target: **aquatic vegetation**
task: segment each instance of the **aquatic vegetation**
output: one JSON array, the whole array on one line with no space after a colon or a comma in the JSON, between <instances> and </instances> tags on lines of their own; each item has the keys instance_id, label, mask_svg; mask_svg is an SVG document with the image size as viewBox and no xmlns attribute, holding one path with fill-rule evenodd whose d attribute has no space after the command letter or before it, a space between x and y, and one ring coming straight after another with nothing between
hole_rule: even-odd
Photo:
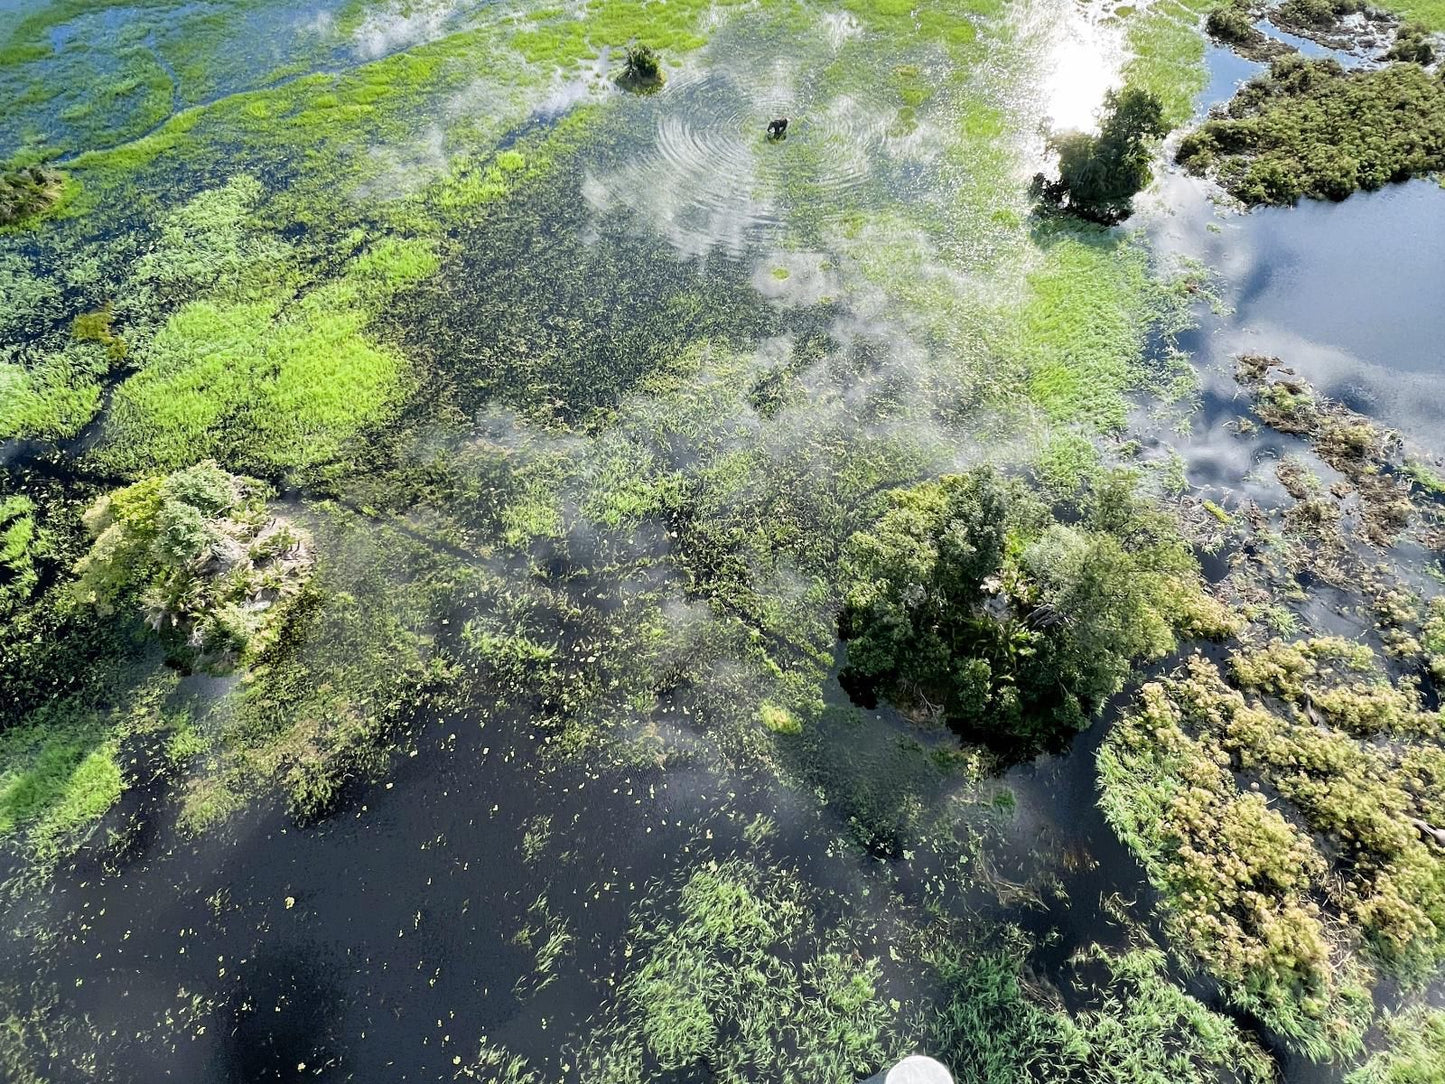
<instances>
[{"instance_id":1,"label":"aquatic vegetation","mask_svg":"<svg viewBox=\"0 0 1445 1084\"><path fill-rule=\"evenodd\" d=\"M1182 140L1175 157L1193 173L1213 175L1230 193L1247 203L1292 204L1302 197L1341 200L1357 189L1367 190L1440 169L1445 162L1445 80L1412 63L1396 63L1377 69L1346 70L1333 59L1311 60L1296 56L1274 60L1269 72L1254 79L1239 90L1220 115L1212 116Z\"/></svg>"},{"instance_id":2,"label":"aquatic vegetation","mask_svg":"<svg viewBox=\"0 0 1445 1084\"><path fill-rule=\"evenodd\" d=\"M0 360L0 438L56 439L76 436L95 415L100 405L101 391L99 380L110 367L111 361L105 350L77 343L36 359Z\"/></svg>"},{"instance_id":3,"label":"aquatic vegetation","mask_svg":"<svg viewBox=\"0 0 1445 1084\"><path fill-rule=\"evenodd\" d=\"M718 1080L738 1083L775 1072L782 1081L861 1079L901 1055L903 1044L892 1030L894 1016L883 996L881 961L862 955L849 922L816 922L811 899L796 875L733 858L695 869L671 896L654 897L639 911L628 938L631 963L619 980L616 1011L576 1053L581 1080L598 1084L648 1079L653 1073L707 1066Z\"/></svg>"},{"instance_id":4,"label":"aquatic vegetation","mask_svg":"<svg viewBox=\"0 0 1445 1084\"><path fill-rule=\"evenodd\" d=\"M1104 811L1162 891L1172 931L1225 984L1228 995L1312 1056L1356 1050L1366 1012L1362 989L1371 959L1398 974L1427 973L1445 950L1445 862L1426 819L1439 814L1438 780L1427 766L1441 746L1439 715L1423 711L1411 686L1386 680L1369 648L1338 639L1318 639L1235 652L1229 660L1233 687L1214 666L1196 655L1178 675L1146 685L1134 710L1110 736L1099 756ZM1288 803L1291 817L1265 803L1260 787ZM1234 772L1256 781L1241 791Z\"/></svg>"},{"instance_id":5,"label":"aquatic vegetation","mask_svg":"<svg viewBox=\"0 0 1445 1084\"><path fill-rule=\"evenodd\" d=\"M36 521L34 500L22 494L0 497L0 615L5 615L27 601L38 585L39 577L38 565L54 546L47 533Z\"/></svg>"},{"instance_id":6,"label":"aquatic vegetation","mask_svg":"<svg viewBox=\"0 0 1445 1084\"><path fill-rule=\"evenodd\" d=\"M1415 1006L1388 1016L1382 1026L1389 1041L1385 1049L1373 1055L1364 1065L1353 1071L1346 1078L1347 1084L1438 1084L1445 1079L1445 1011L1427 1006Z\"/></svg>"},{"instance_id":7,"label":"aquatic vegetation","mask_svg":"<svg viewBox=\"0 0 1445 1084\"><path fill-rule=\"evenodd\" d=\"M349 261L342 276L293 299L282 291L244 300L227 297L227 271L202 262L201 268L179 268L187 284L214 274L217 292L179 307L149 342L134 348L140 369L117 387L96 457L109 467L135 476L174 467L211 456L233 467L274 476L296 468L317 468L336 459L364 427L380 422L397 406L405 388L406 362L394 348L375 343L366 332L378 311L395 293L426 278L437 268L429 242L383 239ZM235 285L249 293L258 284L244 275Z\"/></svg>"},{"instance_id":8,"label":"aquatic vegetation","mask_svg":"<svg viewBox=\"0 0 1445 1084\"><path fill-rule=\"evenodd\" d=\"M263 484L227 473L208 460L165 476L156 476L101 497L85 515L85 524L94 540L89 553L76 565L75 597L105 613L120 605L138 606L147 621L188 663L210 669L225 669L261 656L280 634L281 625L304 588L314 562L308 532L267 511Z\"/></svg>"},{"instance_id":9,"label":"aquatic vegetation","mask_svg":"<svg viewBox=\"0 0 1445 1084\"><path fill-rule=\"evenodd\" d=\"M1355 977L1336 974L1331 965L1333 933L1310 902L1312 883L1325 874L1326 865L1307 838L1258 794L1238 792L1229 774L1202 743L1186 734L1177 686L1149 682L1141 691L1137 707L1113 730L1098 757L1103 809L1111 824L1141 860L1153 884L1163 893L1172 940L1201 959L1224 984L1230 999L1260 1016L1269 1026L1318 1058L1334 1050L1357 1051L1369 1016L1368 997ZM1202 662L1189 673L1200 681Z\"/></svg>"},{"instance_id":10,"label":"aquatic vegetation","mask_svg":"<svg viewBox=\"0 0 1445 1084\"><path fill-rule=\"evenodd\" d=\"M1214 0L1158 0L1145 4L1128 4L1115 10L1125 21L1126 37L1131 53L1122 73L1126 84L1148 91L1163 102L1165 119L1171 128L1187 123L1194 116L1196 95L1208 84L1205 60L1205 38L1200 32L1200 23L1215 6Z\"/></svg>"},{"instance_id":11,"label":"aquatic vegetation","mask_svg":"<svg viewBox=\"0 0 1445 1084\"><path fill-rule=\"evenodd\" d=\"M1031 193L1048 205L1063 208L1080 217L1105 224L1118 222L1132 214L1132 198L1151 181L1152 142L1168 134L1162 101L1150 91L1128 86L1106 94L1098 135L1080 132L1068 132L1051 135L1048 148L1059 155L1059 178L1051 182L1042 173L1035 176Z\"/></svg>"},{"instance_id":12,"label":"aquatic vegetation","mask_svg":"<svg viewBox=\"0 0 1445 1084\"><path fill-rule=\"evenodd\" d=\"M53 209L66 193L67 178L63 172L45 165L31 165L23 167L0 170L0 228L13 227Z\"/></svg>"},{"instance_id":13,"label":"aquatic vegetation","mask_svg":"<svg viewBox=\"0 0 1445 1084\"><path fill-rule=\"evenodd\" d=\"M624 69L622 79L627 84L640 87L655 86L661 84L664 78L659 55L649 46L640 42L627 46Z\"/></svg>"},{"instance_id":14,"label":"aquatic vegetation","mask_svg":"<svg viewBox=\"0 0 1445 1084\"><path fill-rule=\"evenodd\" d=\"M934 715L978 735L1046 744L1085 726L1104 701L1121 687L1135 661L1161 657L1176 646L1176 635L1219 635L1231 629L1233 618L1203 592L1193 559L1165 517L1144 508L1126 471L1100 478L1079 500L1084 515L1078 527L1058 523L1017 485L980 470L897 491L877 525L852 537L844 554L844 605L838 629L849 645L848 662L839 679L855 696L870 699L882 694L925 715Z\"/></svg>"},{"instance_id":15,"label":"aquatic vegetation","mask_svg":"<svg viewBox=\"0 0 1445 1084\"><path fill-rule=\"evenodd\" d=\"M1365 416L1323 396L1275 358L1244 354L1236 364L1236 379L1251 392L1256 413L1269 427L1306 438L1321 461L1343 474L1362 506L1358 530L1369 543L1380 547L1392 545L1413 521L1434 519L1428 500L1415 500L1410 485L1399 476L1406 475L1404 443L1398 434L1381 428ZM1328 505L1315 488L1282 478L1294 497L1315 509L1302 511L1320 525L1333 526L1339 515L1337 508ZM1337 502L1350 494L1337 484L1330 494Z\"/></svg>"},{"instance_id":16,"label":"aquatic vegetation","mask_svg":"<svg viewBox=\"0 0 1445 1084\"><path fill-rule=\"evenodd\" d=\"M1027 990L1019 962L1008 950L984 952L970 959L940 952L930 961L940 974L944 991L937 1006L928 1048L949 1065L960 1084L1008 1084L1020 1080L1075 1080L1096 1084L1204 1084L1221 1080L1237 1084L1261 1084L1274 1078L1269 1056L1232 1022L1183 991L1167 977L1164 952L1145 942L1114 953L1096 944L1083 948L1070 960L1072 1013Z\"/></svg>"}]
</instances>

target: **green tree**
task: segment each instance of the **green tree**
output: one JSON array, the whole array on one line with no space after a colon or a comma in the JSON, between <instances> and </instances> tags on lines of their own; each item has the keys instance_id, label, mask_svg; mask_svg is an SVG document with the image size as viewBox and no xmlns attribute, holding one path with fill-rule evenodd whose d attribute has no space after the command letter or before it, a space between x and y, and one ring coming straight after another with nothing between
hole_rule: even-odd
<instances>
[{"instance_id":1,"label":"green tree","mask_svg":"<svg viewBox=\"0 0 1445 1084\"><path fill-rule=\"evenodd\" d=\"M1133 87L1107 93L1098 136L1073 130L1051 136L1047 146L1059 155L1059 178L1050 182L1041 172L1033 180L1034 197L1089 220L1107 224L1118 222L1132 214L1132 197L1151 181L1152 142L1168 133L1161 100L1152 92Z\"/></svg>"},{"instance_id":2,"label":"green tree","mask_svg":"<svg viewBox=\"0 0 1445 1084\"><path fill-rule=\"evenodd\" d=\"M839 678L853 696L866 704L883 694L906 708L932 713L971 732L1044 743L1083 727L1104 701L1121 687L1135 659L1157 657L1174 648L1176 631L1202 635L1229 632L1230 618L1200 587L1197 565L1169 524L1135 497L1128 472L1102 476L1078 503L1080 523L1060 524L1025 488L988 470L976 470L899 490L877 525L850 538L843 562L845 593L838 629L848 644L848 661Z\"/></svg>"}]
</instances>

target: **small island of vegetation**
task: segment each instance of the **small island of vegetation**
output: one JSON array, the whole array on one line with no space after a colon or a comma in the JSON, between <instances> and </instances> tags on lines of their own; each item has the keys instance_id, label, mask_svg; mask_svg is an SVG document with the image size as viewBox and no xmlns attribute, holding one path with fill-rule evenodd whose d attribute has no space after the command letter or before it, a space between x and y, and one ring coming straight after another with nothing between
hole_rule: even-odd
<instances>
[{"instance_id":1,"label":"small island of vegetation","mask_svg":"<svg viewBox=\"0 0 1445 1084\"><path fill-rule=\"evenodd\" d=\"M1133 211L1133 197L1153 179L1150 166L1153 142L1168 133L1162 101L1153 92L1133 87L1107 93L1098 135L1069 130L1049 137L1048 148L1059 155L1059 177L1050 181L1043 173L1035 174L1031 194L1047 206L1064 210L1078 217L1106 225L1126 219Z\"/></svg>"},{"instance_id":2,"label":"small island of vegetation","mask_svg":"<svg viewBox=\"0 0 1445 1084\"><path fill-rule=\"evenodd\" d=\"M37 164L0 171L0 227L18 225L47 211L59 202L65 191L66 179L63 173L49 166Z\"/></svg>"},{"instance_id":3,"label":"small island of vegetation","mask_svg":"<svg viewBox=\"0 0 1445 1084\"><path fill-rule=\"evenodd\" d=\"M1290 56L1273 61L1269 72L1245 84L1224 109L1182 140L1175 158L1193 174L1211 174L1233 195L1248 204L1292 204L1302 197L1340 201L1358 189L1371 190L1445 167L1445 77L1426 71L1419 63L1396 63L1374 70L1346 70L1336 60Z\"/></svg>"},{"instance_id":4,"label":"small island of vegetation","mask_svg":"<svg viewBox=\"0 0 1445 1084\"><path fill-rule=\"evenodd\" d=\"M842 683L859 699L869 703L881 693L908 710L940 718L971 734L1031 748L1052 744L1084 727L1107 698L1119 690L1136 660L1157 658L1176 648L1177 637L1223 636L1234 630L1230 613L1204 592L1197 564L1171 521L1135 492L1135 479L1127 470L1105 475L1077 499L1078 522L1060 522L1030 489L985 469L942 478L894 493L891 507L873 528L853 536L844 559L846 596L838 627L849 648Z\"/></svg>"}]
</instances>

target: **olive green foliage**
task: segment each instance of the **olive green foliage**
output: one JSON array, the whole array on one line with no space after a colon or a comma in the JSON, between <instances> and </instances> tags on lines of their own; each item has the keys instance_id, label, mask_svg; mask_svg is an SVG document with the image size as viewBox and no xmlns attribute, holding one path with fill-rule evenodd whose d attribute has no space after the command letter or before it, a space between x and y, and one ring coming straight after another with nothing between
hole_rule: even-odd
<instances>
[{"instance_id":1,"label":"olive green foliage","mask_svg":"<svg viewBox=\"0 0 1445 1084\"><path fill-rule=\"evenodd\" d=\"M1204 27L1211 37L1230 46L1239 54L1250 59L1264 61L1293 51L1288 45L1268 36L1254 25L1260 15L1244 0L1228 0L1210 9Z\"/></svg>"},{"instance_id":2,"label":"olive green foliage","mask_svg":"<svg viewBox=\"0 0 1445 1084\"><path fill-rule=\"evenodd\" d=\"M65 193L66 175L55 169L42 165L33 165L21 168L0 171L0 227L13 226L38 215L51 208Z\"/></svg>"},{"instance_id":3,"label":"olive green foliage","mask_svg":"<svg viewBox=\"0 0 1445 1084\"><path fill-rule=\"evenodd\" d=\"M1150 162L1153 142L1168 133L1163 104L1159 97L1147 90L1127 86L1121 90L1110 90L1106 96L1098 135L1071 131L1050 136L1049 148L1059 155L1059 178L1049 182L1041 173L1034 178L1033 194L1051 205L1061 207L1080 217L1105 224L1117 222L1132 214L1132 197L1148 185L1152 177Z\"/></svg>"},{"instance_id":4,"label":"olive green foliage","mask_svg":"<svg viewBox=\"0 0 1445 1084\"><path fill-rule=\"evenodd\" d=\"M1346 1077L1346 1084L1445 1084L1445 1010L1423 1006L1415 1006L1392 1015L1385 1020L1383 1029L1388 1039L1388 1046Z\"/></svg>"},{"instance_id":5,"label":"olive green foliage","mask_svg":"<svg viewBox=\"0 0 1445 1084\"><path fill-rule=\"evenodd\" d=\"M1365 10L1366 6L1365 0L1284 0L1271 14L1272 21L1286 29L1321 31L1333 28L1343 16Z\"/></svg>"},{"instance_id":6,"label":"olive green foliage","mask_svg":"<svg viewBox=\"0 0 1445 1084\"><path fill-rule=\"evenodd\" d=\"M1441 809L1441 721L1436 713L1422 711L1414 688L1387 680L1369 648L1327 637L1232 654L1229 683L1212 664L1196 657L1180 675L1145 686L1138 705L1112 733L1099 757L1104 811L1162 891L1173 934L1222 981L1233 1000L1257 1014L1299 1049L1315 1057L1358 1049L1368 1006L1364 989L1370 960L1403 975L1428 973L1445 952L1445 863L1432 834ZM1265 785L1287 805L1274 809L1257 790ZM1234 772L1255 780L1254 790L1240 790Z\"/></svg>"},{"instance_id":7,"label":"olive green foliage","mask_svg":"<svg viewBox=\"0 0 1445 1084\"><path fill-rule=\"evenodd\" d=\"M1060 524L1021 485L1004 481L985 469L894 492L890 508L874 527L851 538L843 560L844 605L838 622L850 648L840 681L864 699L883 693L906 707L932 712L974 733L1028 742L1051 741L1085 726L1104 701L1121 687L1135 661L1160 657L1175 647L1176 635L1221 634L1231 629L1231 618L1202 591L1196 564L1172 524L1134 492L1134 479L1126 471L1103 476L1080 498L1081 523Z\"/></svg>"},{"instance_id":8,"label":"olive green foliage","mask_svg":"<svg viewBox=\"0 0 1445 1084\"><path fill-rule=\"evenodd\" d=\"M1387 59L1426 65L1431 64L1435 58L1435 50L1429 36L1430 32L1429 28L1419 22L1407 22L1398 27L1395 40L1386 54Z\"/></svg>"},{"instance_id":9,"label":"olive green foliage","mask_svg":"<svg viewBox=\"0 0 1445 1084\"><path fill-rule=\"evenodd\" d=\"M1254 27L1255 18L1247 5L1236 0L1231 0L1212 9L1206 19L1205 28L1210 35L1218 40L1233 44L1243 44L1251 42L1256 34L1262 33Z\"/></svg>"},{"instance_id":10,"label":"olive green foliage","mask_svg":"<svg viewBox=\"0 0 1445 1084\"><path fill-rule=\"evenodd\" d=\"M1445 166L1445 81L1412 63L1394 63L1378 69L1347 70L1332 59L1314 60L1293 56L1275 60L1270 70L1242 87L1223 111L1181 140L1176 159L1194 173L1215 175L1220 184L1245 203L1292 204L1302 197L1339 200L1360 188L1370 190Z\"/></svg>"},{"instance_id":11,"label":"olive green foliage","mask_svg":"<svg viewBox=\"0 0 1445 1084\"><path fill-rule=\"evenodd\" d=\"M898 1055L894 1014L883 997L881 961L862 954L849 922L814 920L814 901L796 875L735 859L700 866L668 897L652 900L638 915L628 940L631 964L619 982L615 1014L577 1055L583 1084L639 1084L662 1073L707 1071L713 1080L737 1084L766 1077L790 1084L863 1079Z\"/></svg>"},{"instance_id":12,"label":"olive green foliage","mask_svg":"<svg viewBox=\"0 0 1445 1084\"><path fill-rule=\"evenodd\" d=\"M623 77L624 81L641 86L656 85L662 82L663 76L660 57L651 47L642 43L635 43L627 47Z\"/></svg>"},{"instance_id":13,"label":"olive green foliage","mask_svg":"<svg viewBox=\"0 0 1445 1084\"><path fill-rule=\"evenodd\" d=\"M196 664L223 669L261 653L277 634L288 608L302 590L312 566L308 533L268 513L262 484L224 472L211 460L137 483L99 498L84 519L94 541L90 551L77 565L76 597L105 612L119 605L137 605L148 623Z\"/></svg>"}]
</instances>

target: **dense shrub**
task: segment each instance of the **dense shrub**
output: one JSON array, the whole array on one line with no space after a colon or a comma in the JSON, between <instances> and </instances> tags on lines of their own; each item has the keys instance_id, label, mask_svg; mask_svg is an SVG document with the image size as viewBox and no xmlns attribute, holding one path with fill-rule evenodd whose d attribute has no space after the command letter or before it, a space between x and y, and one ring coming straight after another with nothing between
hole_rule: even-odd
<instances>
[{"instance_id":1,"label":"dense shrub","mask_svg":"<svg viewBox=\"0 0 1445 1084\"><path fill-rule=\"evenodd\" d=\"M1272 21L1285 29L1323 31L1332 29L1341 18L1366 9L1365 0L1284 0L1272 14Z\"/></svg>"},{"instance_id":2,"label":"dense shrub","mask_svg":"<svg viewBox=\"0 0 1445 1084\"><path fill-rule=\"evenodd\" d=\"M1259 33L1254 26L1254 16L1245 5L1235 0L1231 0L1212 9L1206 19L1206 30L1213 37L1221 41L1233 44L1249 42Z\"/></svg>"},{"instance_id":3,"label":"dense shrub","mask_svg":"<svg viewBox=\"0 0 1445 1084\"><path fill-rule=\"evenodd\" d=\"M14 225L48 209L58 201L64 190L65 176L55 169L40 164L26 167L0 172L0 226Z\"/></svg>"},{"instance_id":4,"label":"dense shrub","mask_svg":"<svg viewBox=\"0 0 1445 1084\"><path fill-rule=\"evenodd\" d=\"M627 48L623 77L625 81L640 85L654 85L660 83L663 78L659 54L646 44L636 43Z\"/></svg>"},{"instance_id":5,"label":"dense shrub","mask_svg":"<svg viewBox=\"0 0 1445 1084\"><path fill-rule=\"evenodd\" d=\"M1081 503L1082 520L1073 526L1058 522L1022 487L983 469L899 490L877 525L852 537L844 558L845 599L838 626L850 649L841 681L865 703L882 693L907 708L933 713L972 733L1045 742L1082 728L1107 697L1119 690L1134 660L1161 656L1175 646L1175 630L1213 634L1228 628L1229 616L1200 589L1196 565L1167 522L1136 500L1129 475L1122 473L1101 480Z\"/></svg>"},{"instance_id":6,"label":"dense shrub","mask_svg":"<svg viewBox=\"0 0 1445 1084\"><path fill-rule=\"evenodd\" d=\"M274 636L281 616L300 591L312 568L308 534L267 511L262 484L222 471L213 461L206 461L166 476L153 477L101 497L84 517L93 541L89 552L77 565L76 597L104 612L120 604L137 604L150 626L167 637L187 660L221 668L260 651Z\"/></svg>"},{"instance_id":7,"label":"dense shrub","mask_svg":"<svg viewBox=\"0 0 1445 1084\"><path fill-rule=\"evenodd\" d=\"M1347 71L1332 59L1314 60L1293 56L1274 61L1269 72L1243 86L1222 114L1212 117L1181 141L1176 159L1195 174L1214 173L1225 188L1246 203L1291 204L1301 197L1342 200L1358 188L1369 190L1445 167L1445 82L1413 63L1393 64L1380 69Z\"/></svg>"},{"instance_id":8,"label":"dense shrub","mask_svg":"<svg viewBox=\"0 0 1445 1084\"><path fill-rule=\"evenodd\" d=\"M1132 213L1132 197L1150 182L1151 141L1168 134L1161 101L1153 92L1131 87L1107 93L1099 135L1073 131L1056 134L1049 139L1049 148L1059 154L1059 178L1049 182L1042 173L1035 176L1033 186L1034 196L1089 220L1107 224L1120 221Z\"/></svg>"},{"instance_id":9,"label":"dense shrub","mask_svg":"<svg viewBox=\"0 0 1445 1084\"><path fill-rule=\"evenodd\" d=\"M1435 54L1428 27L1418 23L1405 23L1398 28L1395 40L1386 55L1387 59L1427 65L1433 62Z\"/></svg>"}]
</instances>

